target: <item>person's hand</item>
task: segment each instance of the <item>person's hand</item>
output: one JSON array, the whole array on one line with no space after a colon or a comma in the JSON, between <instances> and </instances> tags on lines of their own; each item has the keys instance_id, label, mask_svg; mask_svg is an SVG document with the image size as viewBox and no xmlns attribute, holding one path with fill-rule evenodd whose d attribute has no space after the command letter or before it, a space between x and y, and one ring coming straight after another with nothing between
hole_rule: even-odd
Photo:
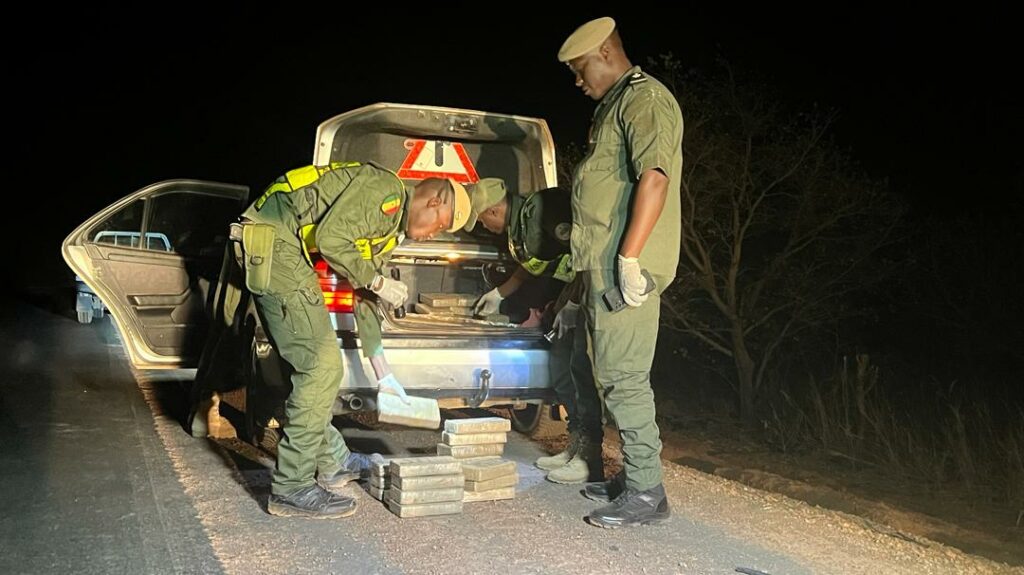
<instances>
[{"instance_id":1,"label":"person's hand","mask_svg":"<svg viewBox=\"0 0 1024 575\"><path fill-rule=\"evenodd\" d=\"M560 339L565 336L568 332L576 327L579 313L579 304L568 300L561 310L557 313L552 327L556 330L556 337Z\"/></svg>"},{"instance_id":2,"label":"person's hand","mask_svg":"<svg viewBox=\"0 0 1024 575\"><path fill-rule=\"evenodd\" d=\"M408 298L408 288L403 282L382 276L383 275L377 275L369 286L372 291L377 294L380 298L396 308L402 306Z\"/></svg>"},{"instance_id":3,"label":"person's hand","mask_svg":"<svg viewBox=\"0 0 1024 575\"><path fill-rule=\"evenodd\" d=\"M401 384L397 380L393 374L390 373L378 380L378 393L385 393L397 396L407 405L411 404L409 397Z\"/></svg>"},{"instance_id":4,"label":"person's hand","mask_svg":"<svg viewBox=\"0 0 1024 575\"><path fill-rule=\"evenodd\" d=\"M500 293L497 287L484 294L475 302L473 311L474 315L483 316L493 314L498 312L500 307L501 302L505 299Z\"/></svg>"},{"instance_id":5,"label":"person's hand","mask_svg":"<svg viewBox=\"0 0 1024 575\"><path fill-rule=\"evenodd\" d=\"M647 280L643 277L640 265L637 258L628 258L618 255L618 270L619 286L623 296L624 301L631 307L638 307L647 300L649 296L646 292L648 287Z\"/></svg>"}]
</instances>

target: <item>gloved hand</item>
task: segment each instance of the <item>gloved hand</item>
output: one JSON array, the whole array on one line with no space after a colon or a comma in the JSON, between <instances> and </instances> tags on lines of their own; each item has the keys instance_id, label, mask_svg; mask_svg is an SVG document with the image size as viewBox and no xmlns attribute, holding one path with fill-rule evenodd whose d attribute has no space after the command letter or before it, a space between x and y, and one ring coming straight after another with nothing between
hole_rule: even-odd
<instances>
[{"instance_id":1,"label":"gloved hand","mask_svg":"<svg viewBox=\"0 0 1024 575\"><path fill-rule=\"evenodd\" d=\"M577 326L577 320L579 313L579 304L568 300L561 310L557 313L552 327L556 330L556 337L560 339Z\"/></svg>"},{"instance_id":2,"label":"gloved hand","mask_svg":"<svg viewBox=\"0 0 1024 575\"><path fill-rule=\"evenodd\" d=\"M411 403L407 394L402 385L398 382L393 373L390 373L378 380L378 393L386 393L398 396L402 400L404 404L408 405Z\"/></svg>"},{"instance_id":3,"label":"gloved hand","mask_svg":"<svg viewBox=\"0 0 1024 575\"><path fill-rule=\"evenodd\" d=\"M505 299L500 293L497 287L479 297L474 306L474 315L490 315L498 312L501 302Z\"/></svg>"},{"instance_id":4,"label":"gloved hand","mask_svg":"<svg viewBox=\"0 0 1024 575\"><path fill-rule=\"evenodd\" d=\"M618 255L618 278L619 286L623 296L624 301L631 307L638 307L647 300L649 296L646 292L648 286L646 278L642 274L641 268L637 258L628 258Z\"/></svg>"},{"instance_id":5,"label":"gloved hand","mask_svg":"<svg viewBox=\"0 0 1024 575\"><path fill-rule=\"evenodd\" d=\"M404 304L408 297L408 288L403 282L382 276L383 275L377 275L368 287L382 299L394 307L398 307Z\"/></svg>"}]
</instances>

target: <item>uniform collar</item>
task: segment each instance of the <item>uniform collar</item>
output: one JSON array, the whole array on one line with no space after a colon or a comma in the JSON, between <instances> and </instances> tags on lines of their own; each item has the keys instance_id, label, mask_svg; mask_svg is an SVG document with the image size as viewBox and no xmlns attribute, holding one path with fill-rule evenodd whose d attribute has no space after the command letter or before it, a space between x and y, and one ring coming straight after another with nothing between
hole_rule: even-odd
<instances>
[{"instance_id":1,"label":"uniform collar","mask_svg":"<svg viewBox=\"0 0 1024 575\"><path fill-rule=\"evenodd\" d=\"M639 65L634 65L623 74L601 99L598 105L598 109L602 107L607 103L614 101L623 90L630 82L630 78L635 74L641 72Z\"/></svg>"},{"instance_id":2,"label":"uniform collar","mask_svg":"<svg viewBox=\"0 0 1024 575\"><path fill-rule=\"evenodd\" d=\"M506 211L506 231L509 236L512 236L521 224L520 212L525 199L517 194L510 193L505 196L509 199Z\"/></svg>"},{"instance_id":3,"label":"uniform collar","mask_svg":"<svg viewBox=\"0 0 1024 575\"><path fill-rule=\"evenodd\" d=\"M400 201L401 209L401 215L400 224L398 230L404 234L407 230L409 213L409 202L413 195L413 194L407 187L403 186L402 193L402 197Z\"/></svg>"}]
</instances>

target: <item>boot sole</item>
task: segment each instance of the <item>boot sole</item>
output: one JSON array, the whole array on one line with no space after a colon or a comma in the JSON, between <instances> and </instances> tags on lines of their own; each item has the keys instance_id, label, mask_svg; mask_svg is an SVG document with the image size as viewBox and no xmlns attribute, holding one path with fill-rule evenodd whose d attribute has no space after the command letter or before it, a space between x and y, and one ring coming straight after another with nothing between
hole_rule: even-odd
<instances>
[{"instance_id":1,"label":"boot sole","mask_svg":"<svg viewBox=\"0 0 1024 575\"><path fill-rule=\"evenodd\" d=\"M601 502L608 503L612 500L607 496L600 496L591 494L585 490L580 490L584 497L593 501Z\"/></svg>"},{"instance_id":2,"label":"boot sole","mask_svg":"<svg viewBox=\"0 0 1024 575\"><path fill-rule=\"evenodd\" d=\"M350 483L359 481L361 478L358 474L352 473L337 479L329 483L317 480L317 484L329 491L342 488L346 486Z\"/></svg>"},{"instance_id":3,"label":"boot sole","mask_svg":"<svg viewBox=\"0 0 1024 575\"><path fill-rule=\"evenodd\" d=\"M566 462L558 465L542 465L538 463L535 463L534 466L539 469L546 471L552 471L559 468L563 467L568 464L568 459Z\"/></svg>"},{"instance_id":4,"label":"boot sole","mask_svg":"<svg viewBox=\"0 0 1024 575\"><path fill-rule=\"evenodd\" d=\"M578 480L568 480L552 478L550 474L545 478L550 482L565 485L579 484L583 484L588 482L586 477Z\"/></svg>"},{"instance_id":5,"label":"boot sole","mask_svg":"<svg viewBox=\"0 0 1024 575\"><path fill-rule=\"evenodd\" d=\"M599 519L596 519L588 516L587 521L592 525L606 529L615 529L629 527L634 527L646 525L656 525L664 522L669 518L671 514L667 512L665 513L656 515L642 520L625 523L606 523Z\"/></svg>"},{"instance_id":6,"label":"boot sole","mask_svg":"<svg viewBox=\"0 0 1024 575\"><path fill-rule=\"evenodd\" d=\"M293 507L272 503L268 503L267 512L273 515L281 517L300 517L316 519L324 519L343 518L351 516L355 513L357 509L355 505L349 509L344 511L327 513L320 513Z\"/></svg>"}]
</instances>

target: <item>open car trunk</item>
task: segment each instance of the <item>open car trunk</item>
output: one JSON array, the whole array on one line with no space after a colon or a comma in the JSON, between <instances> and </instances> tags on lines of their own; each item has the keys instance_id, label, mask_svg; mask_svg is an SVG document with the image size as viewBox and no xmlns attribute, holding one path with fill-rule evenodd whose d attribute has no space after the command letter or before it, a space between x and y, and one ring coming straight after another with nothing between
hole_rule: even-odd
<instances>
[{"instance_id":1,"label":"open car trunk","mask_svg":"<svg viewBox=\"0 0 1024 575\"><path fill-rule=\"evenodd\" d=\"M509 190L525 195L557 185L553 143L546 123L540 119L449 108L382 103L362 108L326 120L318 129L314 164L372 160L396 172L410 188L425 177L449 177L468 185L487 177L503 178ZM394 251L390 264L409 287L410 297L405 319L381 311L386 349L408 345L434 346L431 335L448 340L454 338L539 339L541 334L538 327L519 327L508 322L479 320L462 314L417 313L417 303L423 304L425 294L484 294L516 268L508 252L506 239L477 226L473 231L442 234L429 241L406 241Z\"/></svg>"}]
</instances>

